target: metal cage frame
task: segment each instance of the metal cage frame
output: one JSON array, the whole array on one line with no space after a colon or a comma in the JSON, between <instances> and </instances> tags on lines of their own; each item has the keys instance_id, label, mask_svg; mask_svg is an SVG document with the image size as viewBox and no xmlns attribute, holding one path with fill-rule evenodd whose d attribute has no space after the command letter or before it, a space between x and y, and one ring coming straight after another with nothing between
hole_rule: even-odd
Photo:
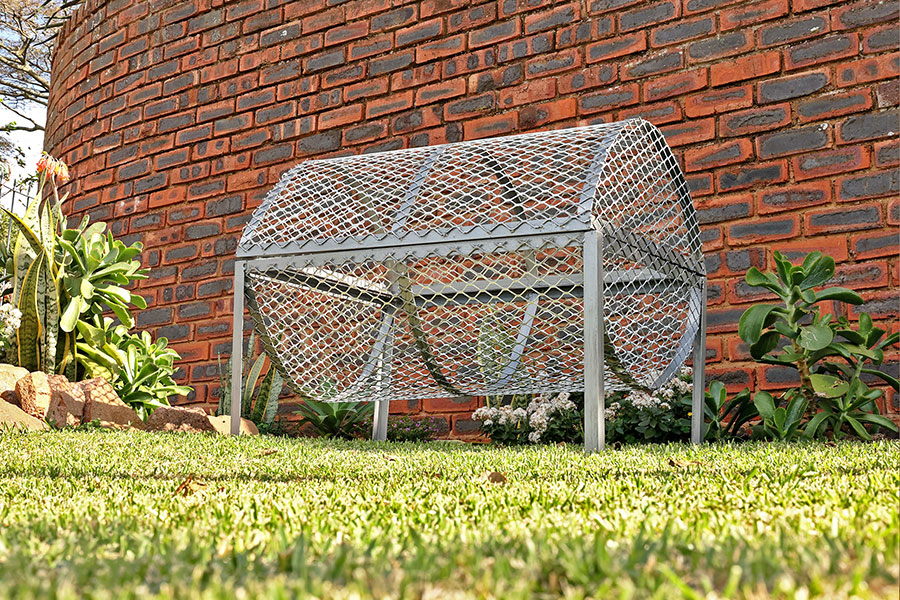
<instances>
[{"instance_id":1,"label":"metal cage frame","mask_svg":"<svg viewBox=\"0 0 900 600\"><path fill-rule=\"evenodd\" d=\"M330 384L341 389L328 400L370 399L375 402L373 439L385 440L390 400L546 391L584 391L585 450L596 451L605 448L605 396L608 389L655 389L670 381L693 351L691 442L702 442L706 321L706 277L696 213L684 176L659 129L641 118L621 122L370 154L306 161L286 172L255 212L243 232L235 260L231 392L231 434L240 433L244 314L247 307L273 365L294 390L308 389L307 371L317 376L344 363L355 380ZM515 313L519 330L489 342L503 358L489 384L459 364L482 338L488 316L480 316L478 339L470 332L480 306ZM559 359L546 371L528 363L528 351L543 334L536 322L553 312L562 322L543 338ZM449 329L449 341L436 334L442 324ZM320 345L342 346L329 354ZM419 360L418 372L404 365ZM458 314L437 316L440 309Z\"/></svg>"}]
</instances>

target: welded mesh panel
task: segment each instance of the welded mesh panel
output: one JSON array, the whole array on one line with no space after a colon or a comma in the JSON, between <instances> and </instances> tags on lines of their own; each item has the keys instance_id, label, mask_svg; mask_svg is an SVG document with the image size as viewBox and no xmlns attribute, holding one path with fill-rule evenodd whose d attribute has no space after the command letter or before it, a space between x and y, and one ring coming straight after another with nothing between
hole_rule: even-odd
<instances>
[{"instance_id":1,"label":"welded mesh panel","mask_svg":"<svg viewBox=\"0 0 900 600\"><path fill-rule=\"evenodd\" d=\"M409 150L306 162L287 172L253 216L241 239L239 255L249 258L246 287L249 307L271 357L301 396L332 400L418 399L466 395L534 393L583 390L584 321L582 244L586 230L602 233L605 295L605 359L608 387L658 388L670 379L688 356L700 319L704 273L697 222L683 175L658 129L642 120ZM274 262L262 258L272 253L290 256Z\"/></svg>"},{"instance_id":2,"label":"welded mesh panel","mask_svg":"<svg viewBox=\"0 0 900 600\"><path fill-rule=\"evenodd\" d=\"M246 275L250 309L268 352L300 396L335 401L388 399L401 400L492 394L520 394L583 389L583 265L580 241L562 245L488 241L461 249L450 246L401 252L346 256L311 255L287 268L249 268ZM656 387L663 374L680 366L686 355L678 355L679 339L691 340L699 306L692 303L693 284L672 277L650 259L640 264L616 256L606 260L607 307L607 375L610 388L629 386Z\"/></svg>"}]
</instances>

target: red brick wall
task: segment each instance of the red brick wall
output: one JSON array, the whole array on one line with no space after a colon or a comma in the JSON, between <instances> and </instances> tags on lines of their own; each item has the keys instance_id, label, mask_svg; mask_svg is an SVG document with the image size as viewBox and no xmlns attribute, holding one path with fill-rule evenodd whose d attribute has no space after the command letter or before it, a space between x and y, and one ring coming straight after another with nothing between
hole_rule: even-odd
<instances>
[{"instance_id":1,"label":"red brick wall","mask_svg":"<svg viewBox=\"0 0 900 600\"><path fill-rule=\"evenodd\" d=\"M896 332L898 308L898 60L898 2L811 0L661 0L503 1L423 0L242 0L89 0L62 32L55 61L46 149L68 161L75 175L68 211L109 221L117 234L143 241L151 277L139 287L151 306L137 317L140 326L168 337L183 356L184 377L197 388L197 402L213 398L217 353L227 354L230 334L232 255L247 216L286 168L306 158L408 147L641 116L659 125L685 168L700 215L710 277L709 372L736 387L778 388L789 380L786 371L753 365L735 333L739 314L758 297L741 280L749 266L766 267L768 247L798 254L819 248L837 258L839 282L864 294L867 311ZM443 402L423 407L452 417L455 434L470 432L472 402ZM900 411L900 399L891 397L889 409ZM897 373L896 353L889 367Z\"/></svg>"}]
</instances>

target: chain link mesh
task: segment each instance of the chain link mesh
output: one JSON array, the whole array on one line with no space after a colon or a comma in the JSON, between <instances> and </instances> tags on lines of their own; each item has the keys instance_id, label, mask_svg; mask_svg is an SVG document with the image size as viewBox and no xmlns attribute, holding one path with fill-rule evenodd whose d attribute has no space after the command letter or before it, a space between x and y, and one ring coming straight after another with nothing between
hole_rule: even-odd
<instances>
[{"instance_id":1,"label":"chain link mesh","mask_svg":"<svg viewBox=\"0 0 900 600\"><path fill-rule=\"evenodd\" d=\"M400 151L305 162L286 173L253 216L242 237L238 257L247 261L245 291L249 310L269 356L300 396L332 401L405 400L473 395L579 391L584 387L584 233L595 229L602 233L606 336L605 361L608 388L658 388L671 378L689 354L700 319L704 272L696 217L682 173L658 129L641 120L631 121Z\"/></svg>"}]
</instances>

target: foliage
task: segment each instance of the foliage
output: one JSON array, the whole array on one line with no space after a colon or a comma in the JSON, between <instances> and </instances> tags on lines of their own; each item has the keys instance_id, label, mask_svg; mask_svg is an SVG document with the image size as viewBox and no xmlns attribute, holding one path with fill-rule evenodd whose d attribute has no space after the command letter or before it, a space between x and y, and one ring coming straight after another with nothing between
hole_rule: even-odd
<instances>
[{"instance_id":1,"label":"foliage","mask_svg":"<svg viewBox=\"0 0 900 600\"><path fill-rule=\"evenodd\" d=\"M704 439L710 441L721 441L729 439L737 439L743 437L742 428L752 420L758 417L759 413L751 399L751 395L748 389L743 390L728 400L725 385L718 381L712 381L705 395L705 417L706 425L704 433Z\"/></svg>"},{"instance_id":2,"label":"foliage","mask_svg":"<svg viewBox=\"0 0 900 600\"><path fill-rule=\"evenodd\" d=\"M63 331L70 332L77 328L86 338L90 337L84 328L89 328L95 317L102 317L104 312L111 310L125 327L129 329L134 326L134 319L129 309L129 304L141 309L146 308L146 303L142 297L122 287L147 276L148 269L142 269L137 259L143 246L138 242L129 247L115 239L104 223L98 222L88 225L86 218L79 229L65 229L58 243L65 249L67 256L65 274L63 278L66 301L59 324Z\"/></svg>"},{"instance_id":3,"label":"foliage","mask_svg":"<svg viewBox=\"0 0 900 600\"><path fill-rule=\"evenodd\" d=\"M91 330L96 332L96 339L91 342L77 342L80 360L88 377L102 377L111 383L121 399L132 407L143 420L158 406L168 406L168 397L175 395L187 395L192 388L176 384L173 378L175 361L181 357L167 345L167 338L161 337L154 342L147 331L137 334L129 333L125 325L115 325L111 319L94 316Z\"/></svg>"},{"instance_id":4,"label":"foliage","mask_svg":"<svg viewBox=\"0 0 900 600\"><path fill-rule=\"evenodd\" d=\"M607 442L640 443L678 441L684 441L690 438L692 375L691 369L684 368L671 381L652 394L643 391L617 392L610 394L607 403L606 417L607 423Z\"/></svg>"},{"instance_id":5,"label":"foliage","mask_svg":"<svg viewBox=\"0 0 900 600\"><path fill-rule=\"evenodd\" d=\"M21 323L21 312L12 304L3 302L0 306L0 352L5 351L16 333Z\"/></svg>"},{"instance_id":6,"label":"foliage","mask_svg":"<svg viewBox=\"0 0 900 600\"><path fill-rule=\"evenodd\" d=\"M846 392L839 388L832 395L817 399L821 411L812 417L807 426L804 435L808 438L823 437L827 431L831 431L834 438L839 439L845 436L845 425L849 426L849 431L866 440L872 439L865 426L867 424L897 432L897 427L889 420L878 414L875 402L881 395L881 390L871 390L860 378L858 371L850 379ZM861 363L857 363L857 369L861 369Z\"/></svg>"},{"instance_id":7,"label":"foliage","mask_svg":"<svg viewBox=\"0 0 900 600\"><path fill-rule=\"evenodd\" d=\"M242 373L244 377L241 386L241 417L250 419L258 426L271 426L277 416L279 405L279 399L284 383L283 379L271 363L263 376L266 360L266 354L259 354L254 361L248 352L244 359ZM220 381L219 402L216 414L220 416L230 414L231 402L231 386L232 360L230 356L223 370L219 361L219 375ZM248 348L251 352L256 346L255 332L251 332Z\"/></svg>"},{"instance_id":8,"label":"foliage","mask_svg":"<svg viewBox=\"0 0 900 600\"><path fill-rule=\"evenodd\" d=\"M65 199L58 196L57 179L64 181L69 177L64 164L45 155L39 164L39 180L36 194L22 218L4 209L3 213L13 226L14 238L12 259L13 300L22 315L15 342L10 344L7 353L9 362L33 370L42 370L49 373L65 373L72 381L79 378L80 349L87 347L99 348L110 341L103 338L104 328L96 326L105 311L112 311L127 328L135 324L128 305L146 308L144 298L122 287L147 276L136 259L142 248L140 242L128 247L111 236L102 222L91 224L86 216L77 229L65 229L60 207Z\"/></svg>"},{"instance_id":9,"label":"foliage","mask_svg":"<svg viewBox=\"0 0 900 600\"><path fill-rule=\"evenodd\" d=\"M302 417L301 423L311 425L321 437L347 439L352 439L363 435L372 420L375 406L374 402L337 402L317 401L310 399L305 399L295 412Z\"/></svg>"},{"instance_id":10,"label":"foliage","mask_svg":"<svg viewBox=\"0 0 900 600\"><path fill-rule=\"evenodd\" d=\"M415 418L404 415L400 416L391 416L388 418L387 435L387 440L395 442L417 442L430 441L434 439L441 433L442 427L442 420L433 417Z\"/></svg>"},{"instance_id":11,"label":"foliage","mask_svg":"<svg viewBox=\"0 0 900 600\"><path fill-rule=\"evenodd\" d=\"M3 492L0 496L0 598L234 598L238 589L246 598L428 598L525 600L535 598L869 598L896 597L900 556L897 492L900 487L896 442L813 444L640 445L586 456L578 447L549 445L520 448L442 444L389 444L364 441L182 435L161 436L135 432L0 434ZM491 483L480 476L485 471L505 474L506 483Z\"/></svg>"},{"instance_id":12,"label":"foliage","mask_svg":"<svg viewBox=\"0 0 900 600\"><path fill-rule=\"evenodd\" d=\"M752 428L754 437L784 441L794 440L799 437L804 414L809 402L799 393L793 391L786 394L788 401L786 407L776 406L774 397L766 391L760 391L753 396L753 403L759 414L761 422Z\"/></svg>"},{"instance_id":13,"label":"foliage","mask_svg":"<svg viewBox=\"0 0 900 600\"><path fill-rule=\"evenodd\" d=\"M482 422L481 429L495 444L512 445L532 443L581 443L583 439L583 407L579 407L570 397L567 391L554 396L544 395L537 395L525 406L517 405L516 397L509 403L498 406L482 406L473 413L473 418Z\"/></svg>"},{"instance_id":14,"label":"foliage","mask_svg":"<svg viewBox=\"0 0 900 600\"><path fill-rule=\"evenodd\" d=\"M806 256L801 265L795 266L776 250L774 256L776 273L763 273L754 267L747 272L746 280L749 285L766 289L782 300L783 305L759 304L747 310L739 321L740 338L750 345L750 355L759 362L794 368L799 372L800 385L796 392L807 401L809 410L824 408L827 416L819 417L809 434L821 436L830 431L840 438L844 425L865 439L870 437L863 424L897 430L893 423L879 416L876 401L881 395L881 390L870 390L862 379L863 375L879 378L895 390L900 391L900 381L876 368L884 363L885 350L898 344L900 334L886 335L885 331L874 327L870 315L860 313L858 328L854 329L848 319L821 312L819 303L829 301L858 305L863 303L862 297L849 289L837 287L815 290L834 276L835 260L819 251ZM795 401L793 393L786 395L785 400Z\"/></svg>"},{"instance_id":15,"label":"foliage","mask_svg":"<svg viewBox=\"0 0 900 600\"><path fill-rule=\"evenodd\" d=\"M82 0L0 0L0 97L5 107L15 113L21 120L5 125L5 131L34 131L43 130L43 125L29 116L29 109L37 105L47 106L50 92L50 70L56 33L74 9L80 4Z\"/></svg>"}]
</instances>

